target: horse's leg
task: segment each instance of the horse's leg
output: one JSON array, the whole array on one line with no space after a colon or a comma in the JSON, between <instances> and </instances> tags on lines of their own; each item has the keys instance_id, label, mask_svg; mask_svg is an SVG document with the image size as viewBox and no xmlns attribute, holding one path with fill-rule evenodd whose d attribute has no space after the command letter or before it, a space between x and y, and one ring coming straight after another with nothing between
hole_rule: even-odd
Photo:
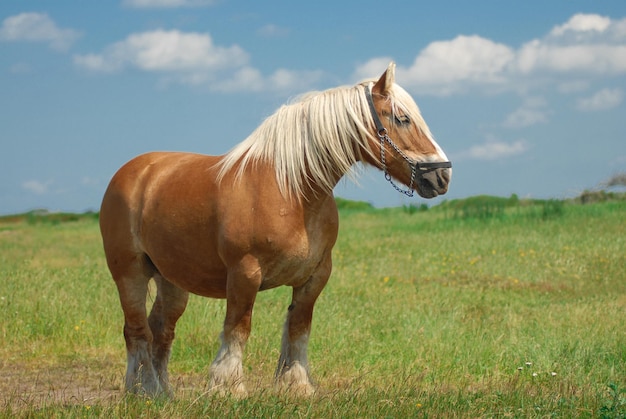
<instances>
[{"instance_id":1,"label":"horse's leg","mask_svg":"<svg viewBox=\"0 0 626 419\"><path fill-rule=\"evenodd\" d=\"M217 355L209 370L209 390L224 393L229 392L235 396L245 397L247 392L243 383L243 374L242 361L243 351L251 329L251 320L253 307L261 281L260 269L254 260L248 262L244 260L239 267L229 272L227 287L227 305L223 331L221 336L222 343Z\"/></svg>"},{"instance_id":2,"label":"horse's leg","mask_svg":"<svg viewBox=\"0 0 626 419\"><path fill-rule=\"evenodd\" d=\"M317 299L328 280L332 266L330 252L311 278L303 285L293 289L292 303L289 307L287 316L284 326L281 348L281 352L276 371L276 379L278 384L297 394L304 395L310 395L314 392L309 373L307 350L314 305Z\"/></svg>"},{"instance_id":3,"label":"horse's leg","mask_svg":"<svg viewBox=\"0 0 626 419\"><path fill-rule=\"evenodd\" d=\"M185 310L188 300L189 293L166 280L159 273L155 273L154 278L157 285L157 295L148 320L149 325L153 336L152 353L152 364L158 377L160 386L164 392L171 396L173 391L170 389L167 367L171 351L171 346L175 336L175 329L176 323Z\"/></svg>"},{"instance_id":4,"label":"horse's leg","mask_svg":"<svg viewBox=\"0 0 626 419\"><path fill-rule=\"evenodd\" d=\"M111 270L118 289L125 320L124 330L127 352L127 369L125 383L126 390L130 392L155 396L160 394L163 390L160 385L152 361L152 347L153 335L148 323L146 309L146 302L148 283L154 271L152 265L145 255L124 255L120 253L115 260L116 265ZM122 269L120 265L121 259L127 261Z\"/></svg>"}]
</instances>

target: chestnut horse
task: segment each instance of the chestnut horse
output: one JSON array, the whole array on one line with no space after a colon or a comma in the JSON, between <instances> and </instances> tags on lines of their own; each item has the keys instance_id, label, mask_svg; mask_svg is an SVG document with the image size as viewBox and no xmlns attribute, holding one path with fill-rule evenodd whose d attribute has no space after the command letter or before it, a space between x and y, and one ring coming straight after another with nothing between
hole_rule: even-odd
<instances>
[{"instance_id":1,"label":"chestnut horse","mask_svg":"<svg viewBox=\"0 0 626 419\"><path fill-rule=\"evenodd\" d=\"M306 395L314 391L309 374L307 349L314 305L331 274L331 252L338 234L338 214L332 191L337 182L359 161L378 167L399 191L391 177L407 186L405 193L430 198L446 192L451 176L451 164L434 140L412 97L395 83L395 66L392 62L380 79L306 95L297 102L279 108L245 140L223 157L186 153L158 152L141 155L127 163L114 175L102 200L100 226L108 266L117 287L125 320L124 331L127 353L126 390L150 396L171 394L167 369L176 323L185 310L189 293L227 300L221 347L209 370L210 389L245 396L241 355L250 333L252 312L257 292L284 285L293 287L292 301L288 308L276 376L279 385ZM158 291L148 317L146 306L149 279L154 279Z\"/></svg>"}]
</instances>

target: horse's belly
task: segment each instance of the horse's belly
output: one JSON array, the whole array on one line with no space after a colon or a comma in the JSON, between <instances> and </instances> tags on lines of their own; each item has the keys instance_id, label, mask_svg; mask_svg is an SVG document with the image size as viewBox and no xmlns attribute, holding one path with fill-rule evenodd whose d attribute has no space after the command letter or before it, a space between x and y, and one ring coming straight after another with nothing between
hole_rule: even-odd
<instances>
[{"instance_id":1,"label":"horse's belly","mask_svg":"<svg viewBox=\"0 0 626 419\"><path fill-rule=\"evenodd\" d=\"M194 278L182 276L175 276L174 279L167 279L179 287L197 295L213 298L226 298L226 275L217 277L208 275L206 276L194 276Z\"/></svg>"},{"instance_id":2,"label":"horse's belly","mask_svg":"<svg viewBox=\"0 0 626 419\"><path fill-rule=\"evenodd\" d=\"M319 263L318 258L311 259L293 258L286 258L275 262L263 269L262 267L262 280L260 290L264 290L273 288L284 285L288 286L297 287L302 285L310 279Z\"/></svg>"},{"instance_id":3,"label":"horse's belly","mask_svg":"<svg viewBox=\"0 0 626 419\"><path fill-rule=\"evenodd\" d=\"M158 268L162 276L179 287L197 295L214 298L226 298L227 280L227 269L202 269L197 266L193 268L178 265L161 264ZM262 278L259 290L265 290L285 285L297 287L308 281L319 262L309 260L305 261L298 258L289 258L265 267L261 266Z\"/></svg>"},{"instance_id":4,"label":"horse's belly","mask_svg":"<svg viewBox=\"0 0 626 419\"><path fill-rule=\"evenodd\" d=\"M195 294L202 296L216 298L226 298L227 271L225 267L221 266L215 266L185 253L179 253L172 251L167 254L150 254L149 256L159 272L163 277L180 288Z\"/></svg>"}]
</instances>

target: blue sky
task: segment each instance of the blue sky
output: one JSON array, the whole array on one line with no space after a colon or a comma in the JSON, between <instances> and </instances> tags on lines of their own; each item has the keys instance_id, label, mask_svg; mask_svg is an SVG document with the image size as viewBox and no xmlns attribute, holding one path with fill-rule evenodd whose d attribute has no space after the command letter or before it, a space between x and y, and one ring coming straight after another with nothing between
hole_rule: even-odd
<instances>
[{"instance_id":1,"label":"blue sky","mask_svg":"<svg viewBox=\"0 0 626 419\"><path fill-rule=\"evenodd\" d=\"M359 82L362 78L378 76L392 59L397 63L397 82L413 95L436 138L455 166L447 200L481 194L543 198L572 196L626 170L626 2L622 0L584 1L460 1L412 2L359 0L326 2L197 0L39 1L22 0L0 2L0 215L38 208L67 211L97 209L109 179L120 166L135 155L151 150L178 150L221 155L243 139L281 104L304 92ZM364 170L357 186L347 181L337 186L336 195L386 206L440 202L398 195L377 170Z\"/></svg>"}]
</instances>

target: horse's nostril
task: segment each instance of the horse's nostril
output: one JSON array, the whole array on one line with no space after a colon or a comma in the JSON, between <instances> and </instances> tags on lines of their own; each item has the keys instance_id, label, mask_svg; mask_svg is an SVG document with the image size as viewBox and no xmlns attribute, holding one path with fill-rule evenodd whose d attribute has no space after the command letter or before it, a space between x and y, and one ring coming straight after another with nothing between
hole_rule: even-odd
<instances>
[{"instance_id":1,"label":"horse's nostril","mask_svg":"<svg viewBox=\"0 0 626 419\"><path fill-rule=\"evenodd\" d=\"M437 169L430 172L425 173L421 176L423 180L422 185L432 189L439 194L443 194L447 191L448 185L450 178L449 171L445 169Z\"/></svg>"},{"instance_id":2,"label":"horse's nostril","mask_svg":"<svg viewBox=\"0 0 626 419\"><path fill-rule=\"evenodd\" d=\"M450 182L451 176L451 171L447 169L442 169L440 175L443 180L446 184Z\"/></svg>"},{"instance_id":3,"label":"horse's nostril","mask_svg":"<svg viewBox=\"0 0 626 419\"><path fill-rule=\"evenodd\" d=\"M448 181L445 176L445 172L442 170L443 171L438 171L437 178L439 188L444 188L447 186L448 182Z\"/></svg>"}]
</instances>

